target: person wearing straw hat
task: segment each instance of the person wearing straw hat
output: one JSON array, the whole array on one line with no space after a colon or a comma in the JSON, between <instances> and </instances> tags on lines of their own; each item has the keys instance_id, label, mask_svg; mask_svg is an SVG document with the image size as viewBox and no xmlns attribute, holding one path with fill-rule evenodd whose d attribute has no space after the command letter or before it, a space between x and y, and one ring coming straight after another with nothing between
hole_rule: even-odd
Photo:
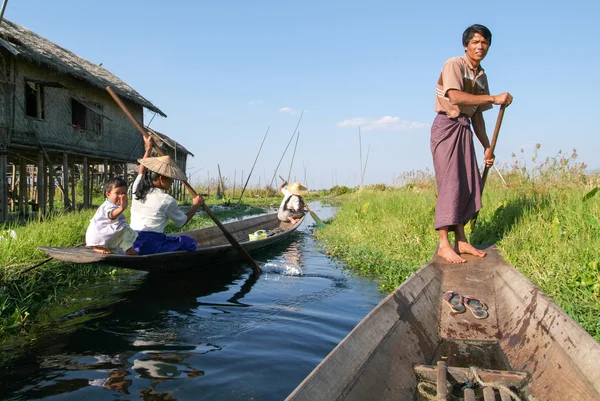
<instances>
[{"instance_id":1,"label":"person wearing straw hat","mask_svg":"<svg viewBox=\"0 0 600 401\"><path fill-rule=\"evenodd\" d=\"M288 222L295 224L306 214L306 205L302 197L304 195L308 192L307 187L297 181L288 185L287 181L283 181L279 189L284 194L284 198L278 210L278 219L284 222Z\"/></svg>"},{"instance_id":2,"label":"person wearing straw hat","mask_svg":"<svg viewBox=\"0 0 600 401\"><path fill-rule=\"evenodd\" d=\"M202 199L199 195L194 198L192 206L185 214L179 207L175 199L167 193L175 179L183 181L187 179L186 175L169 156L151 157L152 145L152 137L148 136L144 139L145 143L145 150L144 157L138 160L140 166L137 177L132 186L134 193L131 209L131 227L139 234L132 248L141 255L183 250L194 251L197 246L196 240L188 236L168 236L163 233L169 219L178 227L182 227L193 217L202 204Z\"/></svg>"}]
</instances>

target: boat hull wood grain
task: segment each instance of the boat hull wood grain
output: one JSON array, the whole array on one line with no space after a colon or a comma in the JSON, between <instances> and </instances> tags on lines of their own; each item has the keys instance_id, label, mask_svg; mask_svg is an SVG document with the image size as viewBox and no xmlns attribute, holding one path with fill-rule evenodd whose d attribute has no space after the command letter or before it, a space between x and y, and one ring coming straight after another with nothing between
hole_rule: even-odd
<instances>
[{"instance_id":1,"label":"boat hull wood grain","mask_svg":"<svg viewBox=\"0 0 600 401\"><path fill-rule=\"evenodd\" d=\"M210 227L168 235L185 235L193 237L198 243L198 249L192 252L182 251L148 255L123 255L98 253L87 247L71 248L47 247L39 247L39 249L55 259L61 261L82 264L102 264L151 272L158 271L162 272L211 266L232 260L239 259L239 252L231 245L217 226ZM269 214L223 224L246 251L253 253L270 247L286 239L299 227L303 219L294 225L290 223L279 221L276 214ZM265 238L249 241L249 234L265 229L276 233Z\"/></svg>"},{"instance_id":2,"label":"boat hull wood grain","mask_svg":"<svg viewBox=\"0 0 600 401\"><path fill-rule=\"evenodd\" d=\"M468 263L457 265L448 264L436 256L387 297L355 327L288 397L287 401L340 400L414 400L418 378L413 369L419 365L436 365L437 361L444 360L448 366L468 368L474 366L483 369L500 369L510 376L516 371L525 372L527 377L519 391L524 398L531 396L540 400L600 400L600 344L527 279L502 259L495 247L489 247L486 258L467 257ZM477 296L488 305L489 317L477 320L469 310L461 314L454 314L441 295L448 290L454 290L463 295Z\"/></svg>"}]
</instances>

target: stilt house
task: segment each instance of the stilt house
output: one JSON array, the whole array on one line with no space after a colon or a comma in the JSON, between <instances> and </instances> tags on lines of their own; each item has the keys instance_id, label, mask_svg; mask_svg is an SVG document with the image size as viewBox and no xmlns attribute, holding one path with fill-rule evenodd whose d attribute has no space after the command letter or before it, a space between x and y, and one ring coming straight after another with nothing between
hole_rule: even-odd
<instances>
[{"instance_id":1,"label":"stilt house","mask_svg":"<svg viewBox=\"0 0 600 401\"><path fill-rule=\"evenodd\" d=\"M54 209L56 201L61 201L64 208L73 209L78 206L90 207L93 186L97 187L111 175L131 176L136 171L128 171L128 163L135 163L143 154L144 147L142 137L105 89L108 85L118 94L134 117L142 123L144 108L166 117L161 110L120 79L101 66L88 61L23 27L4 19L0 23L0 222L6 221L11 212L27 215L33 206L42 214ZM171 155L185 171L187 154L192 154L170 139L162 142L165 152ZM175 191L181 191L181 185L175 187Z\"/></svg>"}]
</instances>

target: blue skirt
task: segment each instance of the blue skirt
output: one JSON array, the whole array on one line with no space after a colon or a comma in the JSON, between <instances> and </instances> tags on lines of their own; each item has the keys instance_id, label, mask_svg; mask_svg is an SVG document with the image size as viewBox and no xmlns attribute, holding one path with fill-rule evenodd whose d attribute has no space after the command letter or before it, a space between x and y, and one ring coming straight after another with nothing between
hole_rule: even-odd
<instances>
[{"instance_id":1,"label":"blue skirt","mask_svg":"<svg viewBox=\"0 0 600 401\"><path fill-rule=\"evenodd\" d=\"M186 236L168 236L163 233L160 233L148 231L137 231L138 235L132 247L139 255L143 255L177 251L195 251L197 247L197 243L193 238Z\"/></svg>"}]
</instances>

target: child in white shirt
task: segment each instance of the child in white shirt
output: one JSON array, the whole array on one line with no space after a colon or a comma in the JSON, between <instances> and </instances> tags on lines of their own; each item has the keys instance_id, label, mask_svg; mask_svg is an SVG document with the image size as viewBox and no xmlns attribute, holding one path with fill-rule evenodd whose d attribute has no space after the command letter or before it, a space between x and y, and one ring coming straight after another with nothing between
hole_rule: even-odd
<instances>
[{"instance_id":1,"label":"child in white shirt","mask_svg":"<svg viewBox=\"0 0 600 401\"><path fill-rule=\"evenodd\" d=\"M120 177L115 177L108 180L105 184L106 201L99 207L91 221L86 232L86 245L92 247L95 252L106 254L116 253L119 254L138 254L132 247L137 235L135 231L129 227L123 213L128 204L127 193L127 184L125 180Z\"/></svg>"}]
</instances>

